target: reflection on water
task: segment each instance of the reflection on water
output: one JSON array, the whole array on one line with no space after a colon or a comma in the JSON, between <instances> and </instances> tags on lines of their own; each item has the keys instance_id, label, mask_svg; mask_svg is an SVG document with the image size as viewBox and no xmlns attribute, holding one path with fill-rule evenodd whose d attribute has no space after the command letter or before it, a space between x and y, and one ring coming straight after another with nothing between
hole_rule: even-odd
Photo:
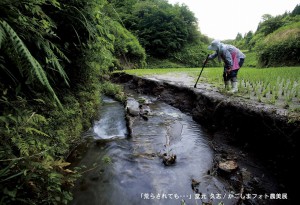
<instances>
[{"instance_id":1,"label":"reflection on water","mask_svg":"<svg viewBox=\"0 0 300 205\"><path fill-rule=\"evenodd\" d=\"M213 153L206 138L206 134L201 127L201 126L194 122L191 117L184 114L175 108L153 99L149 99L150 103L151 114L146 121L139 117L135 118L132 129L132 137L128 138L125 137L127 133L124 118L124 108L116 102L111 100L106 100L101 111L101 119L95 123L93 129L94 133L93 137L97 139L84 154L79 165L85 165L87 170L79 181L74 192L74 199L71 204L76 205L145 205L154 204L171 205L181 204L181 200L186 201L186 204L202 204L201 199L195 199L195 194L191 187L192 178L200 181L199 192L204 193L218 193L222 194L227 188L219 181L211 176L207 175L207 171L212 167ZM177 158L176 163L172 166L165 166L162 162L160 155L164 153L171 153L176 154ZM166 146L168 138L170 143ZM106 140L110 138L115 138L112 140ZM220 202L215 199L215 203Z\"/></svg>"}]
</instances>

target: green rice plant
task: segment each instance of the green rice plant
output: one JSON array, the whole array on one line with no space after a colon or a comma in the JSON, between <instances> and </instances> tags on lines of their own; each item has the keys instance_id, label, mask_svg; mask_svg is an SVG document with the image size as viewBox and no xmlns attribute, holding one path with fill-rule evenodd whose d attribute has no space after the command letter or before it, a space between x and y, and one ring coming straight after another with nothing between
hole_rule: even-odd
<instances>
[{"instance_id":1,"label":"green rice plant","mask_svg":"<svg viewBox=\"0 0 300 205\"><path fill-rule=\"evenodd\" d=\"M252 95L253 88L252 84L248 81L246 83L247 93L249 96L249 100L251 97L251 93Z\"/></svg>"},{"instance_id":2,"label":"green rice plant","mask_svg":"<svg viewBox=\"0 0 300 205\"><path fill-rule=\"evenodd\" d=\"M246 93L247 92L246 87L246 83L243 78L240 82L239 80L238 87L240 92L242 93Z\"/></svg>"},{"instance_id":3,"label":"green rice plant","mask_svg":"<svg viewBox=\"0 0 300 205\"><path fill-rule=\"evenodd\" d=\"M261 69L259 68L252 68L242 67L239 71L238 75L239 87L238 95L242 97L260 101L264 103L269 103L278 106L284 106L284 104L289 104L290 108L299 106L300 102L299 95L300 97L300 88L299 84L300 74L300 67L281 67ZM199 75L201 68L170 68L168 69L143 69L127 70L124 72L140 76L157 75L171 73L175 73L180 77L180 73L184 73L192 77L196 80ZM222 66L215 68L206 68L204 69L199 82L205 82L213 85L221 91L224 89L223 76L222 78L223 70Z\"/></svg>"},{"instance_id":4,"label":"green rice plant","mask_svg":"<svg viewBox=\"0 0 300 205\"><path fill-rule=\"evenodd\" d=\"M299 103L299 91L300 89L298 85L299 83L300 71L299 67L290 67L288 68L281 68L283 69L278 68L260 69L250 69L246 68L247 72L240 72L239 78L242 80L249 80L252 84L254 89L253 94L258 101L263 101L267 103L275 104L279 105L283 101L286 107L289 104L293 104L293 102ZM248 92L252 92L251 91L248 87Z\"/></svg>"},{"instance_id":5,"label":"green rice plant","mask_svg":"<svg viewBox=\"0 0 300 205\"><path fill-rule=\"evenodd\" d=\"M285 101L287 103L293 102L291 101L295 98L297 98L297 94L298 84L297 82L294 82L292 86L288 89L284 92L286 92Z\"/></svg>"},{"instance_id":6,"label":"green rice plant","mask_svg":"<svg viewBox=\"0 0 300 205\"><path fill-rule=\"evenodd\" d=\"M299 83L298 82L294 82L293 88L294 90L294 95L295 93L294 97L297 98L299 96L297 91L299 90Z\"/></svg>"},{"instance_id":7,"label":"green rice plant","mask_svg":"<svg viewBox=\"0 0 300 205\"><path fill-rule=\"evenodd\" d=\"M265 99L267 96L267 94L271 93L270 92L270 83L265 83L264 90L263 88L262 94Z\"/></svg>"}]
</instances>

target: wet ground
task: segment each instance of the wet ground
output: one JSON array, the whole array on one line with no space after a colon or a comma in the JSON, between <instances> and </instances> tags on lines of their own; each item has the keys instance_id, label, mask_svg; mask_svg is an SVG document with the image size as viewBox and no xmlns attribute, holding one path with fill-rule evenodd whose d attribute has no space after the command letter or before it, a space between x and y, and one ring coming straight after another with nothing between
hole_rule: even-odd
<instances>
[{"instance_id":1,"label":"wet ground","mask_svg":"<svg viewBox=\"0 0 300 205\"><path fill-rule=\"evenodd\" d=\"M173 72L172 73L168 73L163 75L151 75L145 76L146 78L155 80L159 80L167 82L167 83L179 85L183 86L194 87L195 83L195 79L187 74L183 73L179 73ZM217 92L218 90L218 89L207 83L201 82L201 80L199 80L196 86L197 89L204 89Z\"/></svg>"},{"instance_id":2,"label":"wet ground","mask_svg":"<svg viewBox=\"0 0 300 205\"><path fill-rule=\"evenodd\" d=\"M216 204L223 203L227 205L236 204L280 204L282 200L269 200L270 194L279 193L273 176L264 169L263 165L249 154L229 145L224 143L222 131L211 133L194 121L190 116L171 106L152 97L129 92L128 102L132 110L138 110L141 100L145 101L150 111L146 116L134 113L129 117L131 132L127 132L125 118L126 113L123 105L106 97L100 113L99 120L94 123L94 127L85 135L88 141L79 152L78 157L74 161L73 166L83 166L82 172L83 176L78 182L74 191L74 200L69 204L76 205L110 205L161 204L165 205L172 204ZM228 172L219 169L218 165L222 162L235 161L239 167L235 170ZM175 162L168 164L164 163L165 157L176 156ZM242 199L241 196L248 197L248 199Z\"/></svg>"},{"instance_id":3,"label":"wet ground","mask_svg":"<svg viewBox=\"0 0 300 205\"><path fill-rule=\"evenodd\" d=\"M287 110L255 101L241 98L234 95L225 94L208 87L199 86L195 89L191 82L191 78L177 74L154 76L140 77L123 73L115 73L112 77L112 81L137 92L157 97L161 101L173 106L190 115L197 122L209 130L213 146L216 153L214 159L223 161L227 158L231 159L235 158L245 165L240 169L243 179L243 185L240 190L248 194L254 193L254 190L260 190L259 193L265 193L266 202L259 201L263 203L280 204L294 204L297 200L297 191L293 188L297 185L295 178L297 171L294 167L298 160L297 156L300 130L300 121L290 119ZM252 204L251 199L241 201L245 204ZM270 174L266 171L260 172L260 170L264 169L268 170ZM239 188L232 180L230 183ZM283 194L284 200L279 200ZM247 178L252 180L246 183ZM274 189L278 190L275 195ZM271 198L267 193L271 193ZM226 145L230 145L228 149Z\"/></svg>"}]
</instances>

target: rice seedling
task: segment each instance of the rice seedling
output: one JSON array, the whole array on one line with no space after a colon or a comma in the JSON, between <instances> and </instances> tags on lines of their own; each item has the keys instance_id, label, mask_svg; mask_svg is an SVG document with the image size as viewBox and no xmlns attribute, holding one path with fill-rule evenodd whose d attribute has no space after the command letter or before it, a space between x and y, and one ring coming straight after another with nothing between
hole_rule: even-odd
<instances>
[{"instance_id":1,"label":"rice seedling","mask_svg":"<svg viewBox=\"0 0 300 205\"><path fill-rule=\"evenodd\" d=\"M281 107L288 107L293 110L300 110L300 84L299 80L300 78L300 67L283 67L259 69L260 68L250 68L242 67L238 74L238 82L239 91L236 95L249 99L264 103L272 104ZM200 69L198 68L176 68L172 69L144 69L126 70L127 73L142 76L172 73L184 73L197 79ZM205 68L200 79L199 83L203 82L212 84L222 92L225 94L224 90L223 73L223 68L219 67L217 68Z\"/></svg>"}]
</instances>

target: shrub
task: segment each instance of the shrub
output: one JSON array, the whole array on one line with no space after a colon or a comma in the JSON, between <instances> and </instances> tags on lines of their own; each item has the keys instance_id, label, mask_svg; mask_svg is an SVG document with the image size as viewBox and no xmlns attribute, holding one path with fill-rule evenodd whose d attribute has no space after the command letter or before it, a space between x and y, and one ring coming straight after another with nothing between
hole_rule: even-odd
<instances>
[{"instance_id":1,"label":"shrub","mask_svg":"<svg viewBox=\"0 0 300 205\"><path fill-rule=\"evenodd\" d=\"M300 23L298 22L281 28L266 37L266 39L257 47L258 53L258 61L261 66L291 66L300 64Z\"/></svg>"},{"instance_id":2,"label":"shrub","mask_svg":"<svg viewBox=\"0 0 300 205\"><path fill-rule=\"evenodd\" d=\"M101 84L101 93L106 94L104 95L110 96L116 99L121 102L125 102L126 98L126 97L125 93L124 93L122 88L118 85L112 83L108 81L107 81Z\"/></svg>"},{"instance_id":3,"label":"shrub","mask_svg":"<svg viewBox=\"0 0 300 205\"><path fill-rule=\"evenodd\" d=\"M180 63L185 65L185 67L198 67L202 65L203 60L207 59L206 58L207 53L205 52L206 48L204 50L204 45L201 43L197 43L199 44L192 45L188 45L186 46L179 52L172 54L172 58L176 61Z\"/></svg>"}]
</instances>

